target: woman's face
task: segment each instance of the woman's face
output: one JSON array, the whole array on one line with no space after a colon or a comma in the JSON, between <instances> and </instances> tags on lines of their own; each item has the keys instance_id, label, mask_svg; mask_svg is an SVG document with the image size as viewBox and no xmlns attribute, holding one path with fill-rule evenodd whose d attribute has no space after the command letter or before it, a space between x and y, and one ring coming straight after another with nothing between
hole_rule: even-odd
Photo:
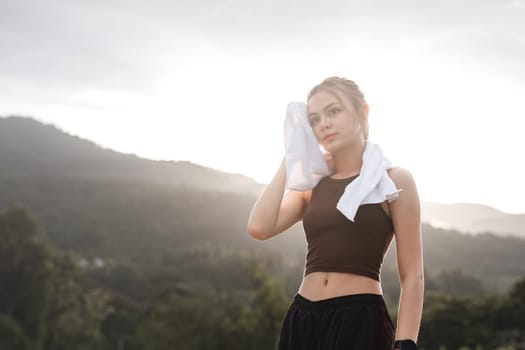
<instances>
[{"instance_id":1,"label":"woman's face","mask_svg":"<svg viewBox=\"0 0 525 350\"><path fill-rule=\"evenodd\" d=\"M363 138L362 128L351 102L344 96L331 91L321 90L309 98L307 106L309 122L316 137L320 145L329 153L333 153L344 147L353 145L358 140Z\"/></svg>"}]
</instances>

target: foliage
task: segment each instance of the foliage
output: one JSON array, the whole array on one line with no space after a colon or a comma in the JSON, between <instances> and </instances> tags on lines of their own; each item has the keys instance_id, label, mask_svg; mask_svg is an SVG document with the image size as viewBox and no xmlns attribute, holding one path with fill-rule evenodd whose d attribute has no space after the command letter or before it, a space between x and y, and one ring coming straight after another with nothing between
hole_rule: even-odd
<instances>
[{"instance_id":1,"label":"foliage","mask_svg":"<svg viewBox=\"0 0 525 350\"><path fill-rule=\"evenodd\" d=\"M502 347L521 349L525 346L525 322L523 317L525 309L525 276L516 282L506 295L493 295L483 298L467 296L460 297L433 293L427 293L420 335L420 345L425 349L437 349L441 347L447 349L457 349L462 348L484 350Z\"/></svg>"},{"instance_id":2,"label":"foliage","mask_svg":"<svg viewBox=\"0 0 525 350\"><path fill-rule=\"evenodd\" d=\"M181 288L171 291L153 304L140 324L136 340L139 348L147 350L168 349L233 349L268 349L275 348L281 319L287 306L287 298L281 285L271 277L265 270L259 267L250 266L250 275L254 290L247 292L231 292L220 291L211 286L196 288Z\"/></svg>"},{"instance_id":3,"label":"foliage","mask_svg":"<svg viewBox=\"0 0 525 350\"><path fill-rule=\"evenodd\" d=\"M98 264L78 263L79 258L58 249L48 243L44 231L29 212L22 208L11 208L0 215L0 349L88 350L225 349L275 349L280 326L291 298L291 292L283 282L284 278L298 277L289 270L296 270L298 266L274 253L260 252L255 254L210 243L190 247L157 260L159 265L115 259ZM525 276L515 282L506 293L489 294L480 288L478 279L459 269L429 276L427 283L431 288L427 291L419 341L422 349L522 349L525 341L525 324L522 316L525 311ZM450 284L459 284L456 295L451 294ZM388 287L394 294L397 286L391 283ZM386 269L385 273L395 276L395 270ZM441 290L445 287L450 289L445 293Z\"/></svg>"},{"instance_id":4,"label":"foliage","mask_svg":"<svg viewBox=\"0 0 525 350\"><path fill-rule=\"evenodd\" d=\"M107 298L101 291L93 290L87 291L80 288L75 280L76 266L72 257L49 246L41 228L24 208L13 208L0 215L0 328L2 333L1 344L20 344L16 347L35 349L60 349L77 350L89 349L101 345L103 341L99 331L101 321L106 315L105 307Z\"/></svg>"},{"instance_id":5,"label":"foliage","mask_svg":"<svg viewBox=\"0 0 525 350\"><path fill-rule=\"evenodd\" d=\"M0 314L0 350L12 350L10 349L24 350L29 349L29 340L24 330L18 323L6 314Z\"/></svg>"}]
</instances>

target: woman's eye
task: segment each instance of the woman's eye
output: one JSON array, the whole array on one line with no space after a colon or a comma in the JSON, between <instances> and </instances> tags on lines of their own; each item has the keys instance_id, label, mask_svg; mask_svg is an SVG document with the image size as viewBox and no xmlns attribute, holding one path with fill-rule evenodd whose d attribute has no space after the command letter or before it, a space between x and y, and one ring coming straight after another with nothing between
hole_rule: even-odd
<instances>
[{"instance_id":1,"label":"woman's eye","mask_svg":"<svg viewBox=\"0 0 525 350\"><path fill-rule=\"evenodd\" d=\"M340 110L341 109L335 108L330 110L330 115L332 116L337 114Z\"/></svg>"},{"instance_id":2,"label":"woman's eye","mask_svg":"<svg viewBox=\"0 0 525 350\"><path fill-rule=\"evenodd\" d=\"M319 119L318 117L311 117L309 120L311 126L312 124L312 126L318 123Z\"/></svg>"}]
</instances>

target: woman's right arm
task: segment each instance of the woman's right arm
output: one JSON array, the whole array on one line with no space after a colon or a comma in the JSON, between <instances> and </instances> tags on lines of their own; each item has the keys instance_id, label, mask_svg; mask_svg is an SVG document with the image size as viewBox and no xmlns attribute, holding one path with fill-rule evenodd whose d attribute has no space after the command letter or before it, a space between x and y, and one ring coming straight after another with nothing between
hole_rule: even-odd
<instances>
[{"instance_id":1,"label":"woman's right arm","mask_svg":"<svg viewBox=\"0 0 525 350\"><path fill-rule=\"evenodd\" d=\"M247 227L249 234L256 239L263 240L276 236L290 227L297 222L301 220L306 206L306 192L301 192L289 190L285 194L286 182L286 172L285 165L283 160L278 170L271 181L256 201L251 212Z\"/></svg>"}]
</instances>

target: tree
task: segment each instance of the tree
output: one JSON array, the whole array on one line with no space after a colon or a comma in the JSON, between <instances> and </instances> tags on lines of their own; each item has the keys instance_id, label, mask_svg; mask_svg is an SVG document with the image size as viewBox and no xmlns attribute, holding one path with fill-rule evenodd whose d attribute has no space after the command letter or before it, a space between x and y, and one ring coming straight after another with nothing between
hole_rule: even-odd
<instances>
[{"instance_id":1,"label":"tree","mask_svg":"<svg viewBox=\"0 0 525 350\"><path fill-rule=\"evenodd\" d=\"M21 350L25 350L29 349L29 340L26 335L24 331L15 320L6 315L0 314L0 350L9 350L14 349Z\"/></svg>"},{"instance_id":2,"label":"tree","mask_svg":"<svg viewBox=\"0 0 525 350\"><path fill-rule=\"evenodd\" d=\"M73 257L69 254L56 250L46 242L43 230L27 209L17 207L8 209L5 213L0 214L0 331L3 335L0 344L17 344L16 349L27 348L33 350L47 349L52 350L86 350L94 348L101 349L105 343L100 330L100 324L109 312L107 306L109 297L107 293L96 289L85 291L77 284L78 268Z\"/></svg>"},{"instance_id":3,"label":"tree","mask_svg":"<svg viewBox=\"0 0 525 350\"><path fill-rule=\"evenodd\" d=\"M434 282L438 291L447 294L458 296L482 296L486 294L485 288L481 280L470 275L465 274L461 269L454 269L452 270L446 270L442 271L434 278Z\"/></svg>"},{"instance_id":4,"label":"tree","mask_svg":"<svg viewBox=\"0 0 525 350\"><path fill-rule=\"evenodd\" d=\"M252 280L252 289L243 291L219 290L213 286L204 282L193 284L182 284L166 293L153 304L138 326L135 341L136 347L145 350L189 350L193 349L210 350L224 349L231 350L265 350L275 348L279 329L287 306L288 300L281 284L270 276L265 269L244 259L240 264L245 264L248 277Z\"/></svg>"},{"instance_id":5,"label":"tree","mask_svg":"<svg viewBox=\"0 0 525 350\"><path fill-rule=\"evenodd\" d=\"M44 321L47 313L52 289L51 282L53 273L51 264L52 253L44 241L43 231L25 208L11 208L0 216L0 313L4 314L17 324L31 342L32 348L38 350L42 348L46 332L46 325Z\"/></svg>"}]
</instances>

